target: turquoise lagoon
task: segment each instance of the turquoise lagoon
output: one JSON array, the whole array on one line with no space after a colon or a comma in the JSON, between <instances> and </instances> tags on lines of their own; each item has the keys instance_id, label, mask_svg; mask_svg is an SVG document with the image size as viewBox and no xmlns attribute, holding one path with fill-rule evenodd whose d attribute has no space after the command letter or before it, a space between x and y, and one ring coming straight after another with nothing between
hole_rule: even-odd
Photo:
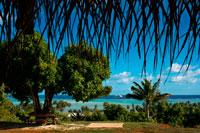
<instances>
[{"instance_id":1,"label":"turquoise lagoon","mask_svg":"<svg viewBox=\"0 0 200 133\"><path fill-rule=\"evenodd\" d=\"M86 102L76 102L76 101L71 98L73 97L62 95L56 95L53 100L63 100L67 102L71 103L71 107L67 107L65 110L66 112L70 109L81 109L81 106L87 106L92 109L93 109L96 104L98 108L99 109L103 109L103 103L105 102L109 102L111 104L120 104L126 108L128 104L131 107L132 104L137 105L141 105L142 107L143 101L139 101L134 99L126 99L124 95L123 96L119 95L111 95L108 97L100 97L99 99L93 100ZM167 101L167 102L172 103L177 103L190 101L188 102L192 103L196 103L200 102L200 95L172 95ZM20 103L20 102L10 96L9 98L15 105ZM44 96L42 95L38 96L40 97L41 102L44 102Z\"/></svg>"}]
</instances>

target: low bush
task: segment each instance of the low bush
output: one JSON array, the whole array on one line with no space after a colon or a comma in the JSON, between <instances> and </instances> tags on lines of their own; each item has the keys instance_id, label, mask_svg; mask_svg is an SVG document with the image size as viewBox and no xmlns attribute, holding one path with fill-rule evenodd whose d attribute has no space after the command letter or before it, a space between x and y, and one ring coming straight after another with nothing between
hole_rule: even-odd
<instances>
[{"instance_id":1,"label":"low bush","mask_svg":"<svg viewBox=\"0 0 200 133\"><path fill-rule=\"evenodd\" d=\"M121 106L123 105L115 104L110 104L106 102L104 104L104 113L108 119L109 120L116 120L125 121L126 117L127 119L128 112L125 107Z\"/></svg>"},{"instance_id":2,"label":"low bush","mask_svg":"<svg viewBox=\"0 0 200 133\"><path fill-rule=\"evenodd\" d=\"M155 110L155 115L156 113L155 119L160 123L164 123L168 124L172 126L178 126L191 127L195 127L195 126L200 124L200 108L199 104L190 104L189 102L183 103L168 104L167 102L160 102L153 107L151 108L155 108L152 110Z\"/></svg>"},{"instance_id":3,"label":"low bush","mask_svg":"<svg viewBox=\"0 0 200 133\"><path fill-rule=\"evenodd\" d=\"M92 121L106 121L107 119L106 115L101 112L103 111L97 110L95 112L90 115L87 119L87 120Z\"/></svg>"},{"instance_id":4,"label":"low bush","mask_svg":"<svg viewBox=\"0 0 200 133\"><path fill-rule=\"evenodd\" d=\"M5 99L1 101L0 106L0 121L7 121L11 122L14 121L19 121L19 120L16 116L16 108L12 102L9 101L11 100Z\"/></svg>"},{"instance_id":5,"label":"low bush","mask_svg":"<svg viewBox=\"0 0 200 133\"><path fill-rule=\"evenodd\" d=\"M145 121L146 115L144 112L136 112L130 111L127 116L126 119L126 121L133 122L141 122Z\"/></svg>"},{"instance_id":6,"label":"low bush","mask_svg":"<svg viewBox=\"0 0 200 133\"><path fill-rule=\"evenodd\" d=\"M20 119L18 120L22 120L22 121L26 119L24 118L28 116L28 114L24 112L26 111L18 111L16 114L16 116Z\"/></svg>"}]
</instances>

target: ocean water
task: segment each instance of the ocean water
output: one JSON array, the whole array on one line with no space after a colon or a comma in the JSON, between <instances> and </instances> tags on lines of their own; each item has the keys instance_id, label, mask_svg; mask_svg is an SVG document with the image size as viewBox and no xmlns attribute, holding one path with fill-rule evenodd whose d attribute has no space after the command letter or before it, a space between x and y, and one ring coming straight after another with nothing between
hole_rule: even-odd
<instances>
[{"instance_id":1,"label":"ocean water","mask_svg":"<svg viewBox=\"0 0 200 133\"><path fill-rule=\"evenodd\" d=\"M143 101L141 101L133 99L126 99L124 95L123 96L119 95L111 95L108 97L101 97L95 100L93 100L86 102L76 102L76 101L71 98L73 97L62 95L55 95L53 99L54 100L63 100L67 102L71 103L71 107L68 107L64 110L67 111L70 109L81 109L81 106L87 106L92 109L93 109L96 104L98 108L99 109L103 109L103 103L105 102L109 102L111 104L119 104L125 107L128 105L131 107L132 104L137 105L142 105L143 103ZM172 95L167 101L167 102L172 103L177 103L190 101L188 102L192 103L196 103L200 102L200 95ZM15 99L11 97L9 98L15 105L21 103ZM39 97L41 102L44 102L44 95L40 95Z\"/></svg>"}]
</instances>

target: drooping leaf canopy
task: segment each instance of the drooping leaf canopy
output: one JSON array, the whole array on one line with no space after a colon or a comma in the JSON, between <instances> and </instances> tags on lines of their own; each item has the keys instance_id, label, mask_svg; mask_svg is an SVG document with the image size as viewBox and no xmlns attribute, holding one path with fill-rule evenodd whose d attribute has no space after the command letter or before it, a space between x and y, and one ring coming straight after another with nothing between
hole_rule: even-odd
<instances>
[{"instance_id":1,"label":"drooping leaf canopy","mask_svg":"<svg viewBox=\"0 0 200 133\"><path fill-rule=\"evenodd\" d=\"M11 40L14 36L17 41L21 33L32 34L35 28L39 27L42 37L45 33L48 37L48 43L50 47L52 47L54 53L58 53L65 36L69 43L76 43L75 41L87 40L94 47L102 50L105 48L108 56L114 51L117 55L124 54L130 51L130 47L136 49L139 57L143 57L144 67L144 72L145 70L147 57L150 52L153 51L154 61L154 68L156 68L160 58L161 63L160 72L166 60L166 56L169 56L169 63L172 65L175 60L179 57L181 52L185 52L183 60L183 64L187 63L190 64L193 58L200 55L199 34L200 36L200 1L196 0L117 0L27 0L1 0L0 5L1 10L0 11L0 41L5 40ZM13 46L8 48L10 52ZM188 22L188 25L182 25Z\"/></svg>"},{"instance_id":2,"label":"drooping leaf canopy","mask_svg":"<svg viewBox=\"0 0 200 133\"><path fill-rule=\"evenodd\" d=\"M111 91L112 91L112 87L108 86L103 87L105 86L102 85L102 81L108 79L110 76L110 68L108 60L106 56L102 54L102 52L96 50L92 47L90 47L87 43L83 42L80 43L81 48L82 46L81 51L79 46L74 44L75 45L70 45L65 49L65 53L58 61L59 74L62 78L59 82L60 88L59 86L61 92L65 94L66 93L71 96L77 101L81 101L85 102L92 99L95 99L101 96L108 96Z\"/></svg>"}]
</instances>

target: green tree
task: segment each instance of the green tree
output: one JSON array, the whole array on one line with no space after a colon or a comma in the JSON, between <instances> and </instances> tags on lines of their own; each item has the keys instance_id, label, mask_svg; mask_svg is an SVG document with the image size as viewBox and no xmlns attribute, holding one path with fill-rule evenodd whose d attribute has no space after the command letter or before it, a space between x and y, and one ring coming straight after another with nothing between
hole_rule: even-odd
<instances>
[{"instance_id":1,"label":"green tree","mask_svg":"<svg viewBox=\"0 0 200 133\"><path fill-rule=\"evenodd\" d=\"M20 101L24 101L28 102L32 99L33 100L34 110L35 113L49 113L51 109L53 96L56 94L61 93L67 94L73 96L74 99L78 101L86 101L97 98L100 96L108 95L111 91L111 87L102 87L102 81L110 77L110 70L109 63L106 56L105 56L99 51L98 51L84 43L87 49L83 50L82 54L78 54L78 44L76 49L72 49L71 45L66 48L66 53L58 60L52 53L48 51L48 45L38 32L34 32L34 35L24 35L20 36L13 48L11 56L8 50L9 45L7 45L8 41L3 42L0 46L1 55L0 60L1 64L0 67L5 68L0 70L1 78L0 82L4 82L8 86L5 90L5 92L10 93L17 99ZM41 107L39 98L38 93L45 91L45 99L43 107ZM97 52L99 56L95 56Z\"/></svg>"},{"instance_id":2,"label":"green tree","mask_svg":"<svg viewBox=\"0 0 200 133\"><path fill-rule=\"evenodd\" d=\"M13 56L9 57L9 53L7 50L9 46L6 41L2 43L1 50L5 51L0 58L3 67L8 65L6 64L10 64L10 67L6 69L6 73L1 76L4 77L3 81L8 87L4 90L8 93L11 93L14 97L20 101L24 101L29 102L32 98L33 102L34 108L34 113L49 112L49 106L51 106L51 101L55 93L56 85L57 64L55 56L50 53L48 55L48 45L38 32L35 32L34 35L26 35L20 36L15 46L12 51L12 55ZM45 90L45 100L44 105L42 110L40 103L38 93L43 92L41 91ZM9 58L9 61L5 60Z\"/></svg>"},{"instance_id":3,"label":"green tree","mask_svg":"<svg viewBox=\"0 0 200 133\"><path fill-rule=\"evenodd\" d=\"M58 61L59 74L61 77L58 83L60 90L61 88L60 92L64 94L66 93L71 96L77 101L80 101L87 102L88 100L95 99L101 96L108 96L112 89L112 87L110 86L105 86L105 88L102 84L102 81L109 78L110 76L110 68L109 63L107 57L100 52L101 51L96 50L92 47L88 46L86 42L81 42L81 45L77 45L75 44L71 45L65 49L65 53Z\"/></svg>"},{"instance_id":4,"label":"green tree","mask_svg":"<svg viewBox=\"0 0 200 133\"><path fill-rule=\"evenodd\" d=\"M149 118L149 106L152 102L156 102L163 99L167 98L172 94L167 93L161 94L161 93L158 89L160 82L160 80L159 80L151 86L151 80L143 79L145 80L141 82L142 86L141 86L136 82L132 82L136 85L134 86L132 86L131 89L133 92L133 94L128 94L127 93L126 98L131 98L139 100L144 100L146 115L147 113L147 118Z\"/></svg>"}]
</instances>

